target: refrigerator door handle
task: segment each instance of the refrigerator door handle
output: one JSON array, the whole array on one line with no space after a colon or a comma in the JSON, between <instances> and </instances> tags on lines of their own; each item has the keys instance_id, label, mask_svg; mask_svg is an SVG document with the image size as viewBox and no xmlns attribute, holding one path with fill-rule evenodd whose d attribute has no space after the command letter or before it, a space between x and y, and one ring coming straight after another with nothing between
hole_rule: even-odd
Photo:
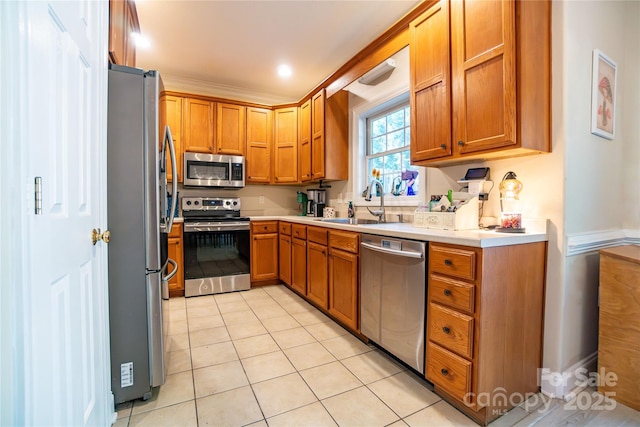
<instances>
[{"instance_id":1,"label":"refrigerator door handle","mask_svg":"<svg viewBox=\"0 0 640 427\"><path fill-rule=\"evenodd\" d=\"M172 180L172 201L171 206L169 210L168 220L168 224L166 230L166 234L171 232L174 220L174 215L177 204L177 183L178 179L177 175L175 150L171 132L169 125L165 126L164 142L168 145L170 154L172 170L173 174L175 175Z\"/></svg>"},{"instance_id":2,"label":"refrigerator door handle","mask_svg":"<svg viewBox=\"0 0 640 427\"><path fill-rule=\"evenodd\" d=\"M177 262L170 258L168 258L167 261L167 266L165 266L165 270L166 270L168 265L170 264L173 268L172 272L162 278L162 280L167 282L171 280L176 274L178 270L178 267Z\"/></svg>"}]
</instances>

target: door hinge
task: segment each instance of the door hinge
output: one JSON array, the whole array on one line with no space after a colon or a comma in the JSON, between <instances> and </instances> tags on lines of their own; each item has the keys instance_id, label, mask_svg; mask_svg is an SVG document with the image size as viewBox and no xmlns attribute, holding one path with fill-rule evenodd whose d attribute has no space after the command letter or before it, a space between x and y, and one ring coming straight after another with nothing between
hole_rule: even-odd
<instances>
[{"instance_id":1,"label":"door hinge","mask_svg":"<svg viewBox=\"0 0 640 427\"><path fill-rule=\"evenodd\" d=\"M40 177L35 177L34 181L35 187L34 193L35 201L35 215L42 215L42 178Z\"/></svg>"}]
</instances>

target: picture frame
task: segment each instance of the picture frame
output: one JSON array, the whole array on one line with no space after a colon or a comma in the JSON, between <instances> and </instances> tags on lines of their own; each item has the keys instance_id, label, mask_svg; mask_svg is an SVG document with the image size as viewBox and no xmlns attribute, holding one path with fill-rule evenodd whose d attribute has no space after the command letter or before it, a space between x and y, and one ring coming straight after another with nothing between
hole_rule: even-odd
<instances>
[{"instance_id":1,"label":"picture frame","mask_svg":"<svg viewBox=\"0 0 640 427\"><path fill-rule=\"evenodd\" d=\"M591 133L598 136L611 140L615 138L616 100L617 74L617 64L610 58L598 49L593 49L593 56L592 78L591 121Z\"/></svg>"}]
</instances>

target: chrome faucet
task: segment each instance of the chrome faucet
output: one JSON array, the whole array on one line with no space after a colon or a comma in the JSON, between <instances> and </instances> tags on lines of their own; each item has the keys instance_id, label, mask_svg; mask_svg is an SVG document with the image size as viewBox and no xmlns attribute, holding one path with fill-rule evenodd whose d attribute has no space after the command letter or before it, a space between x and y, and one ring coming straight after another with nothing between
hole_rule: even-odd
<instances>
[{"instance_id":1,"label":"chrome faucet","mask_svg":"<svg viewBox=\"0 0 640 427\"><path fill-rule=\"evenodd\" d=\"M378 217L378 223L385 223L384 193L383 184L377 179L373 179L370 184L367 192L365 198L366 201L371 201L372 194L374 186L378 186L380 190L380 210L371 210L368 206L367 208L369 212L373 215Z\"/></svg>"}]
</instances>

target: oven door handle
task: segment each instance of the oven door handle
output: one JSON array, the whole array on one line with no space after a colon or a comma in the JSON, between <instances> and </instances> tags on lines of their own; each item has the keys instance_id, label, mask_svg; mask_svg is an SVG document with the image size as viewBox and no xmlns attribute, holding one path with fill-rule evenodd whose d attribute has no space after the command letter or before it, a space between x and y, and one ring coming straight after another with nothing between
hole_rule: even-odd
<instances>
[{"instance_id":1,"label":"oven door handle","mask_svg":"<svg viewBox=\"0 0 640 427\"><path fill-rule=\"evenodd\" d=\"M185 222L183 232L198 232L203 231L207 232L214 231L240 231L249 230L249 224L241 223L232 223L224 224L226 223L216 224L189 224Z\"/></svg>"}]
</instances>

